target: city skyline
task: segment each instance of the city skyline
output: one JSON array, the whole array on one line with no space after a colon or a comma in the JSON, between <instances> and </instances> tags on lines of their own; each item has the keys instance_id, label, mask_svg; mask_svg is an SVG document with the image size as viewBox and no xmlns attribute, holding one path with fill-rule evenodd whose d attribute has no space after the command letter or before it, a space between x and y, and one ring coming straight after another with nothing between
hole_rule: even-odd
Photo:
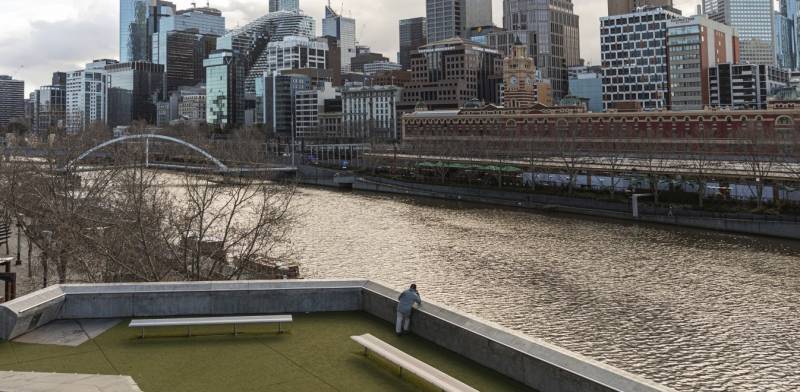
<instances>
[{"instance_id":1,"label":"city skyline","mask_svg":"<svg viewBox=\"0 0 800 392\"><path fill-rule=\"evenodd\" d=\"M105 0L41 0L34 6L22 0L8 0L7 11L0 20L0 38L0 54L0 74L9 74L25 81L26 94L47 83L53 71L75 71L96 58L119 58L118 33L119 15L118 2ZM359 43L373 47L373 51L382 53L394 61L399 48L398 25L400 19L425 16L425 0L416 0L411 4L390 1L372 2L364 0L348 0L344 5L343 15L356 18ZM581 57L593 64L599 64L599 18L607 14L607 1L589 0L573 0L575 11L580 17ZM228 29L243 25L257 17L266 14L268 1L264 0L218 0L210 5L221 10L226 18ZM317 19L319 31L327 0L300 0L300 7L305 13ZM698 0L676 0L675 5L687 15L694 14ZM502 0L494 0L494 23L502 26ZM190 8L192 0L174 0L179 9ZM341 2L333 8L341 12Z\"/></svg>"}]
</instances>

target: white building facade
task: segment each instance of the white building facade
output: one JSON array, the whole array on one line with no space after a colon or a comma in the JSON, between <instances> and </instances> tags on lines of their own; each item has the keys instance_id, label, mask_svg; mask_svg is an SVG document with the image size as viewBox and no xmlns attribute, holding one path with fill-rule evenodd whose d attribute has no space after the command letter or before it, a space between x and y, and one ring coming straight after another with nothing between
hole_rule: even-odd
<instances>
[{"instance_id":1,"label":"white building facade","mask_svg":"<svg viewBox=\"0 0 800 392\"><path fill-rule=\"evenodd\" d=\"M327 42L299 36L289 36L278 42L270 42L267 47L267 74L273 74L283 70L308 68L319 69L326 69L326 59L329 50Z\"/></svg>"},{"instance_id":2,"label":"white building facade","mask_svg":"<svg viewBox=\"0 0 800 392\"><path fill-rule=\"evenodd\" d=\"M398 139L398 123L397 106L401 99L402 89L395 86L365 86L363 87L346 87L341 91L342 99L343 131L346 137L364 139Z\"/></svg>"},{"instance_id":3,"label":"white building facade","mask_svg":"<svg viewBox=\"0 0 800 392\"><path fill-rule=\"evenodd\" d=\"M66 96L66 130L70 133L79 133L93 123L106 123L108 116L108 76L104 66L118 63L114 60L96 60L92 63L86 65L86 69L67 73Z\"/></svg>"},{"instance_id":4,"label":"white building facade","mask_svg":"<svg viewBox=\"0 0 800 392\"><path fill-rule=\"evenodd\" d=\"M320 121L320 114L324 112L325 101L335 99L339 96L339 92L334 88L330 82L326 82L315 89L303 90L295 92L295 137L299 139L305 139L317 137L322 133L322 129Z\"/></svg>"}]
</instances>

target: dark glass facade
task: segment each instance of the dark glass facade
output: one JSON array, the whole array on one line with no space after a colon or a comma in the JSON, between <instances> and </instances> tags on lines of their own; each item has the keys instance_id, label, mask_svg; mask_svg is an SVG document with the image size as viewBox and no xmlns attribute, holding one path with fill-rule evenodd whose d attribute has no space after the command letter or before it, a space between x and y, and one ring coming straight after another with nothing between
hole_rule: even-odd
<instances>
[{"instance_id":1,"label":"dark glass facade","mask_svg":"<svg viewBox=\"0 0 800 392\"><path fill-rule=\"evenodd\" d=\"M258 101L262 110L262 114L259 119L264 118L262 122L266 125L268 130L280 135L287 136L291 135L293 129L294 103L295 91L307 90L312 88L311 77L300 75L274 75L272 76L266 76L257 83L257 93Z\"/></svg>"},{"instance_id":2,"label":"dark glass facade","mask_svg":"<svg viewBox=\"0 0 800 392\"><path fill-rule=\"evenodd\" d=\"M148 60L151 49L148 23L151 10L150 4L152 0L120 0L120 62L124 63L136 61L143 61Z\"/></svg>"},{"instance_id":3,"label":"dark glass facade","mask_svg":"<svg viewBox=\"0 0 800 392\"><path fill-rule=\"evenodd\" d=\"M228 129L244 123L244 111L245 107L244 90L244 66L238 55L229 50L216 50L204 62L206 74L206 118L208 123L213 125L220 129Z\"/></svg>"},{"instance_id":4,"label":"dark glass facade","mask_svg":"<svg viewBox=\"0 0 800 392\"><path fill-rule=\"evenodd\" d=\"M402 65L405 70L410 69L410 55L412 51L427 44L427 27L426 18L421 17L417 18L400 20L399 25L399 44L398 63Z\"/></svg>"},{"instance_id":5,"label":"dark glass facade","mask_svg":"<svg viewBox=\"0 0 800 392\"><path fill-rule=\"evenodd\" d=\"M127 63L110 65L106 67L108 78L108 125L112 127L129 125L135 121L145 121L149 124L156 124L156 103L161 98L164 81L164 65L144 62Z\"/></svg>"},{"instance_id":6,"label":"dark glass facade","mask_svg":"<svg viewBox=\"0 0 800 392\"><path fill-rule=\"evenodd\" d=\"M216 47L216 37L201 34L191 31L171 31L167 33L166 76L168 92L174 91L180 86L194 86L205 81L205 73L203 62Z\"/></svg>"},{"instance_id":7,"label":"dark glass facade","mask_svg":"<svg viewBox=\"0 0 800 392\"><path fill-rule=\"evenodd\" d=\"M53 131L66 128L66 83L59 85L43 86L33 93L34 99L34 109L32 125L32 130L37 133L45 135Z\"/></svg>"}]
</instances>

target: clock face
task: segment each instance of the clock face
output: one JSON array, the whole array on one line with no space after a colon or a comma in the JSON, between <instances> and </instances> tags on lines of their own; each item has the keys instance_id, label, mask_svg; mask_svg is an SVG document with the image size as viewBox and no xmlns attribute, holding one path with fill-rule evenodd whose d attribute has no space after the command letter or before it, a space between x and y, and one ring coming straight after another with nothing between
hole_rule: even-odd
<instances>
[{"instance_id":1,"label":"clock face","mask_svg":"<svg viewBox=\"0 0 800 392\"><path fill-rule=\"evenodd\" d=\"M510 83L512 87L517 87L518 83L518 78L516 76L512 76L510 80Z\"/></svg>"}]
</instances>

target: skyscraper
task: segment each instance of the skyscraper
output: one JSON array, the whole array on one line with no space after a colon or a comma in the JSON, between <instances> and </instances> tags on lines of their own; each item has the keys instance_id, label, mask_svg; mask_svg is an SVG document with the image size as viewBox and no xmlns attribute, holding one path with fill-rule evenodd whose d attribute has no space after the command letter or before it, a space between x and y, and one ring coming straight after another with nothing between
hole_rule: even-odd
<instances>
[{"instance_id":1,"label":"skyscraper","mask_svg":"<svg viewBox=\"0 0 800 392\"><path fill-rule=\"evenodd\" d=\"M481 26L487 26L492 25L492 0L426 0L426 6L427 28L428 42L434 42L447 39L454 37L466 37L466 32L471 28Z\"/></svg>"},{"instance_id":2,"label":"skyscraper","mask_svg":"<svg viewBox=\"0 0 800 392\"><path fill-rule=\"evenodd\" d=\"M25 117L25 106L24 81L19 80L15 80L10 76L0 75L0 129L6 128L13 119Z\"/></svg>"},{"instance_id":3,"label":"skyscraper","mask_svg":"<svg viewBox=\"0 0 800 392\"><path fill-rule=\"evenodd\" d=\"M673 0L608 0L608 15L612 16L631 13L640 7L651 6L657 7L664 6L673 7Z\"/></svg>"},{"instance_id":4,"label":"skyscraper","mask_svg":"<svg viewBox=\"0 0 800 392\"><path fill-rule=\"evenodd\" d=\"M216 50L204 62L207 83L206 90L206 121L220 129L226 129L244 123L244 69L241 57L230 50Z\"/></svg>"},{"instance_id":5,"label":"skyscraper","mask_svg":"<svg viewBox=\"0 0 800 392\"><path fill-rule=\"evenodd\" d=\"M669 76L667 45L667 24L669 20L680 18L680 14L666 9L657 8L643 10L632 13L601 18L601 53L603 76L603 101L604 109L614 109L621 110L634 109L655 110L668 108ZM700 73L699 64L696 73ZM675 40L676 47L680 41Z\"/></svg>"},{"instance_id":6,"label":"skyscraper","mask_svg":"<svg viewBox=\"0 0 800 392\"><path fill-rule=\"evenodd\" d=\"M497 49L505 56L510 55L512 47L518 41L528 46L527 52L534 58L543 81L549 81L552 87L553 97L556 102L568 94L568 67L578 65L580 61L579 32L579 18L573 11L572 0L547 1L543 0L503 0L504 13L503 17L505 30L487 35L489 46Z\"/></svg>"},{"instance_id":7,"label":"skyscraper","mask_svg":"<svg viewBox=\"0 0 800 392\"><path fill-rule=\"evenodd\" d=\"M774 38L776 54L776 63L779 67L787 69L797 69L800 64L798 61L797 42L798 12L796 0L780 0L779 6L779 10L775 12L774 18L775 28L774 32L775 36Z\"/></svg>"},{"instance_id":8,"label":"skyscraper","mask_svg":"<svg viewBox=\"0 0 800 392\"><path fill-rule=\"evenodd\" d=\"M733 28L713 21L702 15L692 17L667 20L667 51L669 58L670 106L672 110L680 111L689 110L701 110L710 104L709 91L709 68L724 63L739 63L738 38Z\"/></svg>"},{"instance_id":9,"label":"skyscraper","mask_svg":"<svg viewBox=\"0 0 800 392\"><path fill-rule=\"evenodd\" d=\"M222 36L226 33L225 26L225 19L219 10L211 8L194 8L177 11L173 3L161 2L157 27L152 37L152 62L164 65L169 68L166 62L168 48L167 37L170 32L177 31L190 31L199 34L216 37Z\"/></svg>"},{"instance_id":10,"label":"skyscraper","mask_svg":"<svg viewBox=\"0 0 800 392\"><path fill-rule=\"evenodd\" d=\"M116 60L102 59L86 65L85 69L67 73L66 96L66 128L68 132L73 133L80 132L93 123L106 123L108 111L108 79L105 67L112 64L117 64Z\"/></svg>"},{"instance_id":11,"label":"skyscraper","mask_svg":"<svg viewBox=\"0 0 800 392\"><path fill-rule=\"evenodd\" d=\"M269 12L286 11L299 11L299 0L269 0L268 9Z\"/></svg>"},{"instance_id":12,"label":"skyscraper","mask_svg":"<svg viewBox=\"0 0 800 392\"><path fill-rule=\"evenodd\" d=\"M137 61L146 61L150 56L150 29L148 25L149 18L152 12L152 8L156 0L120 0L120 61L124 62Z\"/></svg>"},{"instance_id":13,"label":"skyscraper","mask_svg":"<svg viewBox=\"0 0 800 392\"><path fill-rule=\"evenodd\" d=\"M705 14L712 20L728 25L736 29L739 34L741 49L741 59L742 63L763 64L775 64L776 58L773 7L773 0L703 0Z\"/></svg>"},{"instance_id":14,"label":"skyscraper","mask_svg":"<svg viewBox=\"0 0 800 392\"><path fill-rule=\"evenodd\" d=\"M323 35L335 37L339 40L339 47L341 52L342 64L342 71L349 72L350 70L351 59L356 56L356 23L355 19L342 16L335 12L332 7L329 5L325 7L325 17L323 20Z\"/></svg>"},{"instance_id":15,"label":"skyscraper","mask_svg":"<svg viewBox=\"0 0 800 392\"><path fill-rule=\"evenodd\" d=\"M269 42L279 42L288 36L299 36L313 38L315 34L315 19L296 11L278 11L263 16L237 29L229 31L223 36L217 39L216 50L231 50L238 58L245 70L244 89L248 95L254 95L256 80L261 77L268 68L268 54L266 48ZM211 96L209 88L209 97Z\"/></svg>"},{"instance_id":16,"label":"skyscraper","mask_svg":"<svg viewBox=\"0 0 800 392\"><path fill-rule=\"evenodd\" d=\"M403 69L410 69L410 52L419 48L427 44L427 27L426 18L422 17L399 20L399 44L398 61L403 67Z\"/></svg>"},{"instance_id":17,"label":"skyscraper","mask_svg":"<svg viewBox=\"0 0 800 392\"><path fill-rule=\"evenodd\" d=\"M145 121L149 124L156 124L156 102L161 95L164 83L164 66L147 62L134 62L107 65L105 69L108 82L108 111L107 123L110 127L131 125L133 121Z\"/></svg>"}]
</instances>

